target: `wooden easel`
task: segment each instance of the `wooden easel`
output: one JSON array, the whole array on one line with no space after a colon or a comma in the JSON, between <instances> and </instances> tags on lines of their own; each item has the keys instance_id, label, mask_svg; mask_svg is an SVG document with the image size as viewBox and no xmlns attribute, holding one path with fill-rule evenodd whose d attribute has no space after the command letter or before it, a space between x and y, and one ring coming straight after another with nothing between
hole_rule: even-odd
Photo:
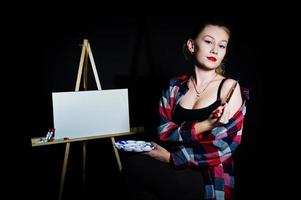
<instances>
[{"instance_id":1,"label":"wooden easel","mask_svg":"<svg viewBox=\"0 0 301 200\"><path fill-rule=\"evenodd\" d=\"M81 54L80 60L77 77L75 89L75 91L79 91L79 90L82 74L83 71L83 88L84 90L88 90L88 56L91 63L92 68L97 87L98 90L102 90L97 71L92 52L88 39L84 39ZM83 142L83 187L85 187L86 173L85 175L86 169L86 143L84 140ZM122 167L118 150L114 148L115 138L111 136L111 140L113 147L115 155L119 170L121 171ZM70 148L66 146L64 164L65 162L67 166L67 161ZM63 167L61 185L63 185L66 170L66 166Z\"/></svg>"},{"instance_id":2,"label":"wooden easel","mask_svg":"<svg viewBox=\"0 0 301 200\"><path fill-rule=\"evenodd\" d=\"M82 47L81 55L78 70L77 78L76 82L75 91L79 91L81 81L82 73L83 71L83 88L84 90L88 90L88 58L90 60L94 76L97 86L97 90L102 90L97 71L92 52L88 39L84 39ZM62 199L62 194L64 185L66 170L67 168L68 158L70 147L70 142L66 143L65 155L63 165L60 189L59 199ZM83 141L83 178L83 191L85 192L86 170L86 143L87 142ZM114 148L115 138L111 136L111 139L115 155L117 161L118 167L121 172L122 168L122 167L118 150Z\"/></svg>"},{"instance_id":3,"label":"wooden easel","mask_svg":"<svg viewBox=\"0 0 301 200\"><path fill-rule=\"evenodd\" d=\"M41 143L40 141L44 139L40 137L31 139L32 146L41 146L55 144L66 143L64 158L61 177L60 184L59 196L59 200L62 200L64 187L65 177L68 163L68 159L70 150L70 143L73 142L83 141L83 163L82 161L83 167L83 192L85 192L86 170L86 141L88 140L95 139L106 138L110 137L118 166L119 171L123 170L118 150L114 147L115 140L115 136L122 136L136 134L144 131L144 127L134 127L136 128L131 128L130 132L126 132L107 135L103 135L88 137L70 139L62 140L55 140ZM75 91L79 91L82 74L83 72L83 89L88 90L87 82L88 78L88 57L90 61L97 86L97 90L101 90L101 86L97 72L96 67L90 45L87 39L84 39L81 54L76 83Z\"/></svg>"}]
</instances>

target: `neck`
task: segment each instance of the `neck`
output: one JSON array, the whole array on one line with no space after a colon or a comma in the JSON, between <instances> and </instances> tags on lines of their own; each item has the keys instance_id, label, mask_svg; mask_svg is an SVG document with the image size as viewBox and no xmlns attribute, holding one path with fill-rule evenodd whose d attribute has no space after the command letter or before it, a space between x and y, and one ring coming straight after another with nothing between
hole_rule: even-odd
<instances>
[{"instance_id":1,"label":"neck","mask_svg":"<svg viewBox=\"0 0 301 200\"><path fill-rule=\"evenodd\" d=\"M195 76L194 74L195 81L197 86L200 86L205 84L213 80L217 75L218 74L214 71L216 70L204 70L197 68L195 68Z\"/></svg>"}]
</instances>

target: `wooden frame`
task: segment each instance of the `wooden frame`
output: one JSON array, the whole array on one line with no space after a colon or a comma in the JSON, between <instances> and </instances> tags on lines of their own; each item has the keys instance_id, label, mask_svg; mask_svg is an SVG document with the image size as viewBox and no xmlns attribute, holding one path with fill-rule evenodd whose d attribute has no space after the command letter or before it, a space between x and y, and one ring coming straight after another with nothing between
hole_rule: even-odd
<instances>
[{"instance_id":1,"label":"wooden frame","mask_svg":"<svg viewBox=\"0 0 301 200\"><path fill-rule=\"evenodd\" d=\"M119 154L118 149L114 146L115 142L115 136L123 136L135 134L143 132L145 128L141 127L130 128L130 132L127 132L112 134L87 137L69 139L67 138L63 139L59 139L45 142L45 138L41 137L33 138L31 140L32 147L36 147L41 146L56 144L66 143L66 145L63 164L60 185L59 196L59 200L61 200L63 194L64 186L66 171L68 163L68 159L70 150L70 144L73 142L83 142L83 163L82 161L83 167L83 191L85 191L86 169L86 141L96 139L106 138L110 137L118 166L119 171L123 170L122 169L122 165ZM84 39L83 42L80 60L75 88L75 91L79 91L82 75L83 73L83 89L88 91L88 58L90 60L98 91L102 89L94 60L91 48L89 43L87 39Z\"/></svg>"}]
</instances>

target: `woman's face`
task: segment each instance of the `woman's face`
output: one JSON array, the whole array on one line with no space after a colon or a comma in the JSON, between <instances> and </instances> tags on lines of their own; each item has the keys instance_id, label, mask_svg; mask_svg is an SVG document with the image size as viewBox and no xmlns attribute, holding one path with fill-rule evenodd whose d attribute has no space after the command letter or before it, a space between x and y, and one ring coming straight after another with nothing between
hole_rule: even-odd
<instances>
[{"instance_id":1,"label":"woman's face","mask_svg":"<svg viewBox=\"0 0 301 200\"><path fill-rule=\"evenodd\" d=\"M218 67L221 63L226 53L227 46L229 37L228 33L225 31L223 27L211 25L207 25L203 30L197 37L195 40L190 39L187 44L189 48L189 49L194 56L196 61L197 66L202 66L208 69L214 69Z\"/></svg>"}]
</instances>

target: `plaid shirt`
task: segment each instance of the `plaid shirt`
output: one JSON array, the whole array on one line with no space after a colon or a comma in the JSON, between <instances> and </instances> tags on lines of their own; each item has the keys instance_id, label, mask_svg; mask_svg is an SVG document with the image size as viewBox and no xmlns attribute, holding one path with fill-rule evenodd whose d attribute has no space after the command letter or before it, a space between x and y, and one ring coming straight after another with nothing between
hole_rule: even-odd
<instances>
[{"instance_id":1,"label":"plaid shirt","mask_svg":"<svg viewBox=\"0 0 301 200\"><path fill-rule=\"evenodd\" d=\"M159 106L160 122L158 129L159 137L161 141L177 142L181 143L176 150L171 152L171 157L173 162L176 167L184 166L195 167L202 170L204 175L205 189L205 200L217 200L232 199L234 188L233 163L232 154L234 153L241 141L241 138L243 126L243 120L245 115L246 109L245 101L248 97L248 90L242 88L242 92L244 101L242 106L234 115L227 124L215 127L214 129L197 135L194 125L198 121L185 121L179 125L172 121L174 109L179 102L181 97L188 91L187 81L190 77L185 75L171 80L170 79L169 88L162 93Z\"/></svg>"}]
</instances>

